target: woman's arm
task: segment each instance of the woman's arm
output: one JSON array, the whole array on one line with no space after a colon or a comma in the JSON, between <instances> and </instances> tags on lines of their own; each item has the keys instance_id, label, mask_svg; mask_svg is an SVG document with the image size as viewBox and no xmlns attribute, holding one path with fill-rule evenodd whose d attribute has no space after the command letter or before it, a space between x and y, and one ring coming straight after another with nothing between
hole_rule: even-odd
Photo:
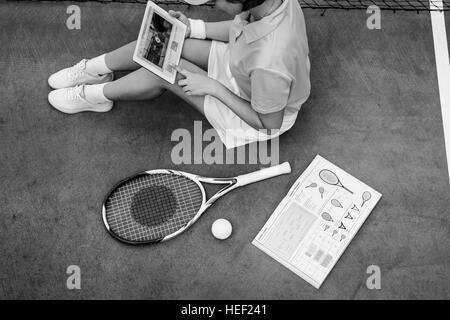
<instances>
[{"instance_id":1,"label":"woman's arm","mask_svg":"<svg viewBox=\"0 0 450 320\"><path fill-rule=\"evenodd\" d=\"M211 94L220 100L249 125L256 129L280 129L282 124L284 114L284 110L279 111L267 114L263 114L256 112L248 101L236 95L218 81L214 80L215 82L215 89Z\"/></svg>"},{"instance_id":2,"label":"woman's arm","mask_svg":"<svg viewBox=\"0 0 450 320\"><path fill-rule=\"evenodd\" d=\"M207 22L205 23L206 27L206 37L207 39L223 41L224 42L228 42L229 38L229 31L233 20L227 20L229 21L211 22Z\"/></svg>"},{"instance_id":3,"label":"woman's arm","mask_svg":"<svg viewBox=\"0 0 450 320\"><path fill-rule=\"evenodd\" d=\"M177 82L183 89L187 95L210 95L215 97L221 101L249 125L256 129L280 129L283 120L284 110L277 111L272 113L264 114L259 113L254 110L249 102L236 95L222 84L216 80L202 74L193 73L183 69L179 66L177 66L177 71L185 77Z\"/></svg>"},{"instance_id":4,"label":"woman's arm","mask_svg":"<svg viewBox=\"0 0 450 320\"><path fill-rule=\"evenodd\" d=\"M211 22L205 22L206 36L207 39L223 41L224 42L228 42L229 38L229 31L233 20L227 20L229 21ZM190 27L190 23L187 17L183 12L177 11L169 10L169 14L182 22L187 26L187 30L186 37L189 37L191 32Z\"/></svg>"}]
</instances>

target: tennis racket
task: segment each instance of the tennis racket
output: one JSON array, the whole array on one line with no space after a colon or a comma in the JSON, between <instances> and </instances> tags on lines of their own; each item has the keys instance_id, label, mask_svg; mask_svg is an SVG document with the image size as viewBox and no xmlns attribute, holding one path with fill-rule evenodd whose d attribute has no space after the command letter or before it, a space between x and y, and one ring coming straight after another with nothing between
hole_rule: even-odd
<instances>
[{"instance_id":1,"label":"tennis racket","mask_svg":"<svg viewBox=\"0 0 450 320\"><path fill-rule=\"evenodd\" d=\"M291 168L288 162L279 165L231 178L208 178L181 171L171 170L151 170L136 175L116 185L107 196L102 206L102 217L107 230L112 236L121 241L130 244L136 244L157 243L171 239L180 234L195 223L205 211L218 199L232 190L249 184L291 172ZM202 183L226 185L207 201L205 189Z\"/></svg>"}]
</instances>

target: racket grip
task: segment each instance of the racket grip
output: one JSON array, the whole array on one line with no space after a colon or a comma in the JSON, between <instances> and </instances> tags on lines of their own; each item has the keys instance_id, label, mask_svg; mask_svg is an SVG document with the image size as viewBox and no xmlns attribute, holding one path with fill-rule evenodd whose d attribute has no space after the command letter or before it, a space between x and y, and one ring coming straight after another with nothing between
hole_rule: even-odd
<instances>
[{"instance_id":1,"label":"racket grip","mask_svg":"<svg viewBox=\"0 0 450 320\"><path fill-rule=\"evenodd\" d=\"M249 184L267 179L281 175L291 173L291 165L287 162L282 163L282 164L268 168L263 169L258 171L242 175L236 177L238 186L244 186Z\"/></svg>"}]
</instances>

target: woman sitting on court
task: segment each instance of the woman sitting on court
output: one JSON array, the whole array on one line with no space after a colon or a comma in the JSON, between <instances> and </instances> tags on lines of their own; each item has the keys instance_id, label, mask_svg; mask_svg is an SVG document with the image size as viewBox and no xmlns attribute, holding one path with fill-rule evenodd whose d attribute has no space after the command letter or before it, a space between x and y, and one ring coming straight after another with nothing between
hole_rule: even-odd
<instances>
[{"instance_id":1,"label":"woman sitting on court","mask_svg":"<svg viewBox=\"0 0 450 320\"><path fill-rule=\"evenodd\" d=\"M56 90L49 93L49 101L56 109L69 114L85 111L108 112L113 106L113 101L124 100L144 100L156 98L167 90L176 94L202 113L216 130L227 148L234 147L259 140L265 140L285 132L293 126L300 108L309 96L310 91L308 47L304 17L297 0L215 0L215 7L235 17L234 20L210 23L189 19L180 12L169 11L169 13L187 25L187 33L178 70L177 82L171 84L135 63L133 57L136 41L108 53L89 60L83 60L73 67L64 69L50 76L49 85ZM135 70L125 76L113 82L113 71Z\"/></svg>"}]
</instances>

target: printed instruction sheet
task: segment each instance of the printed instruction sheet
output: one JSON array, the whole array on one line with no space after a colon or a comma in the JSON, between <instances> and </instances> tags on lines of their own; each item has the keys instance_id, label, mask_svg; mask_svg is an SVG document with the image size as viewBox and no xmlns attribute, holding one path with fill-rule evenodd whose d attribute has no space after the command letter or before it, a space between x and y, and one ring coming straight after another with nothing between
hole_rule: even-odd
<instances>
[{"instance_id":1,"label":"printed instruction sheet","mask_svg":"<svg viewBox=\"0 0 450 320\"><path fill-rule=\"evenodd\" d=\"M318 154L310 165L297 180L256 237L252 243L315 287L319 288L348 245L381 197L380 193L355 178L322 157Z\"/></svg>"}]
</instances>

